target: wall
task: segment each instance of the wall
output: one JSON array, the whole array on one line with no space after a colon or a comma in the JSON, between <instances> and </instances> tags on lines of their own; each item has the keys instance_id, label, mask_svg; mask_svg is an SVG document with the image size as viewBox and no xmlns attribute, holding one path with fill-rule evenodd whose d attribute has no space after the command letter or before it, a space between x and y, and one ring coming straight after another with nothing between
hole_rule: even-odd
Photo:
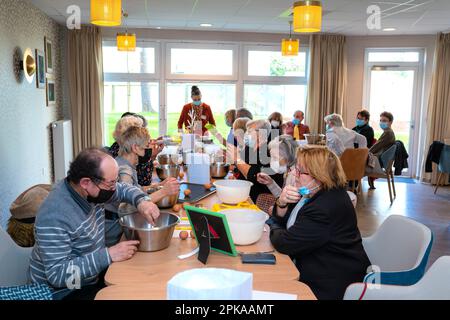
<instances>
[{"instance_id":1,"label":"wall","mask_svg":"<svg viewBox=\"0 0 450 320\"><path fill-rule=\"evenodd\" d=\"M63 103L64 99L63 82L63 65L65 29L36 8L22 0L0 0L0 7L0 225L4 228L9 215L9 206L18 195L27 188L37 183L50 183L52 179L52 152L50 130L49 126L51 122L63 119L69 112ZM56 94L57 101L56 106L46 107L46 89L37 89L35 80L30 84L25 80L21 83L17 83L13 70L13 52L17 46L23 51L27 48L31 48L34 54L35 49L44 50L44 35L53 41L53 45Z\"/></svg>"}]
</instances>

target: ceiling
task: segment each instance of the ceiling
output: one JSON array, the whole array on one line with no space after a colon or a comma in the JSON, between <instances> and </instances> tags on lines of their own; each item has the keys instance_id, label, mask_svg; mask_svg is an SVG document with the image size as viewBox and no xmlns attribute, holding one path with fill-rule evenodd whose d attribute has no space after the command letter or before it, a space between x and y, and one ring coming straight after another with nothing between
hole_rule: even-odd
<instances>
[{"instance_id":1,"label":"ceiling","mask_svg":"<svg viewBox=\"0 0 450 320\"><path fill-rule=\"evenodd\" d=\"M129 18L125 20L128 27L145 28L180 29L251 32L285 33L289 31L289 15L294 0L122 0L124 9L129 13ZM340 33L350 35L409 34L431 34L450 31L450 0L387 0L383 1L367 0L323 0L323 32ZM74 4L79 5L82 11L82 23L88 23L90 15L90 0L26 0L43 11L61 24L65 24L67 6ZM380 30L368 30L366 23L368 18L367 9L369 5L377 5L381 8L382 14L381 22L382 28L396 28L395 31L387 32ZM212 27L199 27L203 23L211 23Z\"/></svg>"}]
</instances>

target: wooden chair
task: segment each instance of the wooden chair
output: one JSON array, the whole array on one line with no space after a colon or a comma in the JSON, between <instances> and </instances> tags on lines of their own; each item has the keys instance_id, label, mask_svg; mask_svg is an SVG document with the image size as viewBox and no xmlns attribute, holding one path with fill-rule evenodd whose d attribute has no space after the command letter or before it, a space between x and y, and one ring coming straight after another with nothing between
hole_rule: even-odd
<instances>
[{"instance_id":1,"label":"wooden chair","mask_svg":"<svg viewBox=\"0 0 450 320\"><path fill-rule=\"evenodd\" d=\"M346 149L340 157L341 163L347 178L347 181L353 182L351 191L357 194L361 191L362 179L365 175L365 171L368 155L368 148L362 148L360 149ZM355 188L355 184L356 180L358 182L358 186L359 187Z\"/></svg>"},{"instance_id":2,"label":"wooden chair","mask_svg":"<svg viewBox=\"0 0 450 320\"><path fill-rule=\"evenodd\" d=\"M397 148L395 144L388 149L380 156L380 163L383 169L383 173L377 174L371 174L370 177L387 179L388 184L389 196L392 205L393 200L396 196L396 193L394 181L394 173L392 169L395 160L395 156Z\"/></svg>"}]
</instances>

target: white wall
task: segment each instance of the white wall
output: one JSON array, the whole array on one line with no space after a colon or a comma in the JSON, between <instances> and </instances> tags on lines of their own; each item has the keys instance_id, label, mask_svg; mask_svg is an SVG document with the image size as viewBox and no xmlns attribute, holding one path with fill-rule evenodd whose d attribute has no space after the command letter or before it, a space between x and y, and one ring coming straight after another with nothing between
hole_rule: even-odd
<instances>
[{"instance_id":1,"label":"white wall","mask_svg":"<svg viewBox=\"0 0 450 320\"><path fill-rule=\"evenodd\" d=\"M9 207L12 201L23 191L34 184L43 183L50 183L52 179L52 151L49 124L56 120L62 119L64 114L69 114L63 108L62 61L63 51L61 47L65 33L64 29L36 8L22 0L0 0L0 7L0 225L4 228L9 215ZM18 47L23 51L27 48L44 50L44 35L53 41L53 45L57 106L46 107L46 94L45 89L37 89L34 81L31 85L25 80L21 83L17 83L13 70L13 50Z\"/></svg>"}]
</instances>

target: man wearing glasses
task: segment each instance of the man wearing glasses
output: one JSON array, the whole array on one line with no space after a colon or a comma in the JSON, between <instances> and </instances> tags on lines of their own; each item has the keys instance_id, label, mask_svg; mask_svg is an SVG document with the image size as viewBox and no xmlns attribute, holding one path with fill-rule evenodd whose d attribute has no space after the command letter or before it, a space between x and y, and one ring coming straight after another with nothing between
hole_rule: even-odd
<instances>
[{"instance_id":1,"label":"man wearing glasses","mask_svg":"<svg viewBox=\"0 0 450 320\"><path fill-rule=\"evenodd\" d=\"M35 231L36 243L31 256L29 276L32 283L39 283L49 285L53 291L55 299L93 299L98 291L105 286L102 277L111 262L118 262L130 259L137 250L138 241L123 241L109 248L105 248L105 213L104 204L113 201L124 202L134 205L143 216L153 225L159 214L159 209L141 189L125 184L117 183L118 171L118 165L112 157L100 149L91 148L82 151L71 164L67 178L56 185L39 209L35 224Z\"/></svg>"}]
</instances>

